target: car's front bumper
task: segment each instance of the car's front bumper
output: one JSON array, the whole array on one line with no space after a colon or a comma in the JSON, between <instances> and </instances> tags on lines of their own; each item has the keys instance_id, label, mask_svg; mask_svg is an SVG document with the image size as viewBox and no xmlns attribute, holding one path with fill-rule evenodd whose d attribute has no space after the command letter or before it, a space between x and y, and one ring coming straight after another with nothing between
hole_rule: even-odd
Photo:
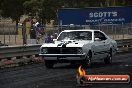
<instances>
[{"instance_id":1,"label":"car's front bumper","mask_svg":"<svg viewBox=\"0 0 132 88\"><path fill-rule=\"evenodd\" d=\"M85 59L85 53L81 54L38 54L43 57L44 57L45 60L81 60Z\"/></svg>"}]
</instances>

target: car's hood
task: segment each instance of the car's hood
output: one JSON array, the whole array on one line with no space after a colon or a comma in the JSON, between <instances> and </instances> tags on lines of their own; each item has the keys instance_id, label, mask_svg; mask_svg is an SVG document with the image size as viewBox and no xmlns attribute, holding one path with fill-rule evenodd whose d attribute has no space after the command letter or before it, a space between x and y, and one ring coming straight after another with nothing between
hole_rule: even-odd
<instances>
[{"instance_id":1,"label":"car's hood","mask_svg":"<svg viewBox=\"0 0 132 88\"><path fill-rule=\"evenodd\" d=\"M83 40L80 40L76 41L55 41L55 43L45 43L41 46L44 47L62 47L64 45L67 47L83 47L83 45L87 44L93 42L91 41L90 41L86 40L88 41Z\"/></svg>"}]
</instances>

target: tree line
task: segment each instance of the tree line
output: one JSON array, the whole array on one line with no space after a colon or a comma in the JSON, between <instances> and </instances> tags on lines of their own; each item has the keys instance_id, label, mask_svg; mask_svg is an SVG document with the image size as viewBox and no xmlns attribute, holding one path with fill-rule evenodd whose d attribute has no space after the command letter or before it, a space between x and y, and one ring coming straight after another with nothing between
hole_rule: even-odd
<instances>
[{"instance_id":1,"label":"tree line","mask_svg":"<svg viewBox=\"0 0 132 88\"><path fill-rule=\"evenodd\" d=\"M10 18L17 23L19 22L21 16L23 15L27 15L32 17L36 17L37 16L39 20L43 23L52 19L52 20L56 20L57 16L57 13L58 9L63 8L79 8L96 7L100 7L117 6L127 6L132 5L132 1L130 0L0 0L0 16L4 18Z\"/></svg>"}]
</instances>

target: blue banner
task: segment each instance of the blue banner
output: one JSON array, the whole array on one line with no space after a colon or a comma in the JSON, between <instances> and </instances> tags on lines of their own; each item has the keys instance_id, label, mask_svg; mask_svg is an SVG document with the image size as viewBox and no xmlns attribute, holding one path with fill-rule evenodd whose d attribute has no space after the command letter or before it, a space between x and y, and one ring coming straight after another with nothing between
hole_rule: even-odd
<instances>
[{"instance_id":1,"label":"blue banner","mask_svg":"<svg viewBox=\"0 0 132 88\"><path fill-rule=\"evenodd\" d=\"M121 24L128 23L132 22L132 7L128 6L124 6L126 7L112 7L96 8L81 8L83 9L79 8L67 8L59 9L58 14L58 19L60 23L60 25L68 25L72 24L77 25L91 25L106 24Z\"/></svg>"}]
</instances>

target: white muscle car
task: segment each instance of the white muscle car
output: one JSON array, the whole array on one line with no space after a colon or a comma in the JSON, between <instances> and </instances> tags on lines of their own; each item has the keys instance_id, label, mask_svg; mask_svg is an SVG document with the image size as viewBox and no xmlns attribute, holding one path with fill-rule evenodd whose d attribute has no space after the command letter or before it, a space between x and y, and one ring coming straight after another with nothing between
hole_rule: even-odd
<instances>
[{"instance_id":1,"label":"white muscle car","mask_svg":"<svg viewBox=\"0 0 132 88\"><path fill-rule=\"evenodd\" d=\"M86 65L90 66L92 61L96 60L103 59L105 63L110 64L108 63L112 63L112 56L116 53L117 49L117 45L116 41L110 38L103 32L99 30L81 29L83 30L65 30L61 32L57 38L58 39L54 39L54 43L47 43L43 44L40 48L40 54L38 55L42 56L45 61L45 66L48 68L52 68L55 63L62 62L67 62L74 63L74 64L79 62L80 63L84 65Z\"/></svg>"}]
</instances>

